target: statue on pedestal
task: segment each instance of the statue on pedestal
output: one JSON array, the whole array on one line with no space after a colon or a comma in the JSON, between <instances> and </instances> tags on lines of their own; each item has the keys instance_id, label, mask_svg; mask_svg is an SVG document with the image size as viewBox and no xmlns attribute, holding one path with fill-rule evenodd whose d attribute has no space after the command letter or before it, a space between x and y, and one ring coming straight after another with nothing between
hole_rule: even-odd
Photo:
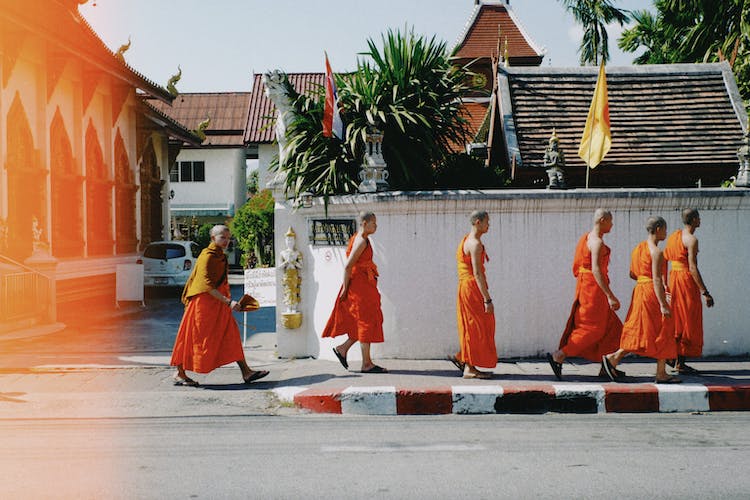
<instances>
[{"instance_id":1,"label":"statue on pedestal","mask_svg":"<svg viewBox=\"0 0 750 500\"><path fill-rule=\"evenodd\" d=\"M280 261L278 266L282 273L283 299L286 309L282 316L284 327L291 329L298 328L301 323L301 314L298 309L300 302L301 277L302 263L302 253L295 248L296 234L291 226L285 235L286 249L280 252Z\"/></svg>"},{"instance_id":2,"label":"statue on pedestal","mask_svg":"<svg viewBox=\"0 0 750 500\"><path fill-rule=\"evenodd\" d=\"M286 158L286 150L288 142L286 136L287 129L294 117L294 110L291 96L294 91L288 79L287 75L278 70L274 70L264 74L262 80L265 87L265 94L274 104L277 110L277 116L275 130L276 139L279 146L279 169L272 181L267 184L272 189L280 189L285 185L286 175L281 169L284 165Z\"/></svg>"},{"instance_id":3,"label":"statue on pedestal","mask_svg":"<svg viewBox=\"0 0 750 500\"><path fill-rule=\"evenodd\" d=\"M743 143L738 150L737 155L739 163L739 168L734 185L738 187L750 187L750 126L748 126L743 138Z\"/></svg>"},{"instance_id":4,"label":"statue on pedestal","mask_svg":"<svg viewBox=\"0 0 750 500\"><path fill-rule=\"evenodd\" d=\"M302 266L302 255L295 247L296 235L291 226L285 235L286 249L281 252L281 261L279 266L283 273L282 283L284 288L284 302L287 307L285 312L298 312L298 307L300 300L300 294L301 278L300 273Z\"/></svg>"},{"instance_id":5,"label":"statue on pedestal","mask_svg":"<svg viewBox=\"0 0 750 500\"><path fill-rule=\"evenodd\" d=\"M544 166L548 175L549 180L548 189L566 189L566 184L564 178L563 169L565 166L564 152L559 149L559 140L554 129L544 154Z\"/></svg>"}]
</instances>

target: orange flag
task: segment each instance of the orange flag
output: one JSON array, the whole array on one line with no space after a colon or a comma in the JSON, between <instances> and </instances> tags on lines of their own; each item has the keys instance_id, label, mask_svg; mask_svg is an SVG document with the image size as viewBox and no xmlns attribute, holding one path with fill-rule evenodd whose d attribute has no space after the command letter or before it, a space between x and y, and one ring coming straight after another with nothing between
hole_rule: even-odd
<instances>
[{"instance_id":1,"label":"orange flag","mask_svg":"<svg viewBox=\"0 0 750 500\"><path fill-rule=\"evenodd\" d=\"M583 159L587 166L593 169L600 163L611 147L611 135L607 85L605 67L602 62L600 69L593 97L588 114L578 153L579 157Z\"/></svg>"}]
</instances>

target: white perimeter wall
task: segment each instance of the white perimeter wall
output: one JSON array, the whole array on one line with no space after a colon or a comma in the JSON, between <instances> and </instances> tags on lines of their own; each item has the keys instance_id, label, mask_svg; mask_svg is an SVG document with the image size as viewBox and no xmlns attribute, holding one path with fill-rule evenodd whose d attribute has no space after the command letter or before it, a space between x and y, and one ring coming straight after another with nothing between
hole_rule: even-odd
<instances>
[{"instance_id":1,"label":"white perimeter wall","mask_svg":"<svg viewBox=\"0 0 750 500\"><path fill-rule=\"evenodd\" d=\"M652 214L666 218L669 232L681 227L680 210L684 207L697 207L701 214L699 268L717 304L713 309L704 309L705 355L750 353L750 313L746 292L750 278L750 266L746 257L750 242L750 189L689 189L681 190L587 190L554 191L526 190L428 192L395 192L339 197L329 199L328 218L354 218L360 210L371 210L378 216L378 230L371 238L374 248L374 259L380 270L379 287L385 321L385 343L372 345L375 358L435 359L458 350L455 305L457 284L455 254L460 238L470 230L468 216L474 208L490 212L490 231L483 238L490 260L485 267L496 313L496 344L500 358L537 356L556 348L570 310L576 283L571 271L574 247L581 235L590 229L593 212L599 206L613 211L614 227L605 240L612 250L610 269L611 287L622 303L619 317L624 320L634 283L628 276L631 249L646 237L645 219ZM297 233L297 247L304 255L301 310L304 320L299 330L285 330L279 321L284 310L280 270L277 274L277 320L278 350L280 357L309 356L332 359L331 347L344 339L319 339L342 281L345 247L311 246L308 235L310 219L325 217L322 199L317 199L312 207L292 210L288 202L276 202L275 241L277 254L285 248L284 235L290 225ZM358 349L351 350L351 359L357 359Z\"/></svg>"}]
</instances>

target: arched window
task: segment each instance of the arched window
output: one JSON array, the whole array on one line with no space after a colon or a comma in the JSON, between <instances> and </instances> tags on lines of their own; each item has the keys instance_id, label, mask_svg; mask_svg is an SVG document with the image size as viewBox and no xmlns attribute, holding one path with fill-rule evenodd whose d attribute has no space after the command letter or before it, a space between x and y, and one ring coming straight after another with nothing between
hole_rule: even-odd
<instances>
[{"instance_id":1,"label":"arched window","mask_svg":"<svg viewBox=\"0 0 750 500\"><path fill-rule=\"evenodd\" d=\"M142 245L143 247L150 242L157 241L162 239L162 184L160 176L160 169L158 165L152 143L149 141L146 146L143 155L140 167L141 215L142 226Z\"/></svg>"},{"instance_id":2,"label":"arched window","mask_svg":"<svg viewBox=\"0 0 750 500\"><path fill-rule=\"evenodd\" d=\"M115 186L116 206L116 245L117 253L132 253L137 251L135 198L137 187L134 181L134 174L131 168L129 158L119 128L116 134L114 150L115 154L115 168L116 182Z\"/></svg>"},{"instance_id":3,"label":"arched window","mask_svg":"<svg viewBox=\"0 0 750 500\"><path fill-rule=\"evenodd\" d=\"M18 92L16 92L7 116L7 160L8 214L7 221L8 229L6 250L8 255L17 260L23 260L32 254L34 237L32 231L33 218L37 219L39 228L43 230L39 241L49 241L49 235L45 234L47 216L46 197L46 179L47 171L41 167L39 151L34 148L34 143L29 122Z\"/></svg>"},{"instance_id":4,"label":"arched window","mask_svg":"<svg viewBox=\"0 0 750 500\"><path fill-rule=\"evenodd\" d=\"M71 144L59 108L55 112L50 128L50 155L51 199L52 209L51 213L52 237L50 242L53 255L59 258L83 256L83 178L78 171L73 158Z\"/></svg>"},{"instance_id":5,"label":"arched window","mask_svg":"<svg viewBox=\"0 0 750 500\"><path fill-rule=\"evenodd\" d=\"M107 167L104 161L101 146L92 121L90 121L85 135L86 173L87 247L88 255L111 255L113 251L112 218L112 184Z\"/></svg>"}]
</instances>

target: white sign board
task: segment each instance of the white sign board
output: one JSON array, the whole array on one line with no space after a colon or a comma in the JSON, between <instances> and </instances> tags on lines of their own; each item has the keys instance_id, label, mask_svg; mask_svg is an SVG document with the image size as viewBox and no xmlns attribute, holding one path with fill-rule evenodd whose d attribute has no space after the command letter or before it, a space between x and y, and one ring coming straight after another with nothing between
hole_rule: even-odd
<instances>
[{"instance_id":1,"label":"white sign board","mask_svg":"<svg viewBox=\"0 0 750 500\"><path fill-rule=\"evenodd\" d=\"M116 301L144 301L144 266L141 264L118 264L116 267Z\"/></svg>"},{"instance_id":2,"label":"white sign board","mask_svg":"<svg viewBox=\"0 0 750 500\"><path fill-rule=\"evenodd\" d=\"M276 306L276 267L272 268L265 268L245 269L244 274L244 293L251 295L259 301L261 307L272 306Z\"/></svg>"}]
</instances>

